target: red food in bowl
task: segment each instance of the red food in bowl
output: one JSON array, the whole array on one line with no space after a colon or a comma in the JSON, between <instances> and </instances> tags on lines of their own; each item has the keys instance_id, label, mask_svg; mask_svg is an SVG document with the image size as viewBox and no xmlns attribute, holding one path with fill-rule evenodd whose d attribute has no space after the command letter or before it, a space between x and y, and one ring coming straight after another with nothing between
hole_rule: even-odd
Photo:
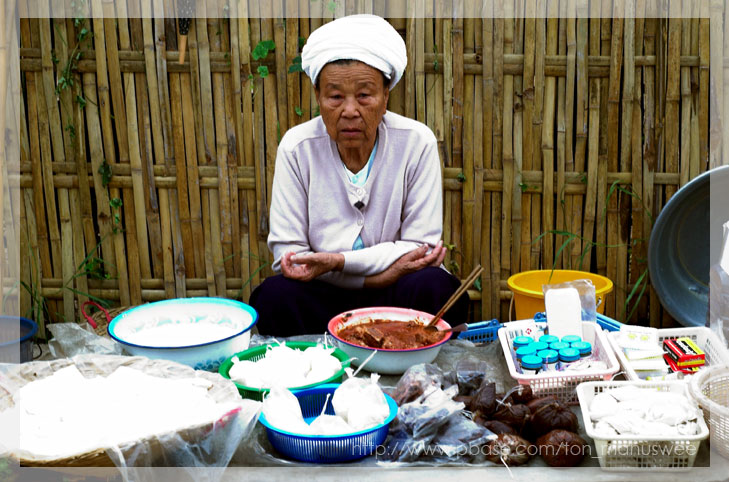
<instances>
[{"instance_id":1,"label":"red food in bowl","mask_svg":"<svg viewBox=\"0 0 729 482\"><path fill-rule=\"evenodd\" d=\"M442 340L445 334L433 328L429 328L415 320L405 321L395 321L384 319L375 319L340 328L338 334L343 340L367 347L381 349L412 349L432 345Z\"/></svg>"},{"instance_id":2,"label":"red food in bowl","mask_svg":"<svg viewBox=\"0 0 729 482\"><path fill-rule=\"evenodd\" d=\"M373 348L348 341L339 335L340 329L375 320L387 320L397 322L404 322L416 320L424 325L431 319L433 315L425 312L406 308L390 307L372 307L347 311L336 316L328 323L328 332L334 337L339 348L344 351L353 358L353 364L357 366L376 350L377 352L365 366L365 370L386 374L401 374L411 366L420 363L431 363L436 357L442 345L451 338L452 332L446 332L434 343L415 348L398 349L390 348ZM445 330L451 327L446 321L441 319L436 324L437 330Z\"/></svg>"}]
</instances>

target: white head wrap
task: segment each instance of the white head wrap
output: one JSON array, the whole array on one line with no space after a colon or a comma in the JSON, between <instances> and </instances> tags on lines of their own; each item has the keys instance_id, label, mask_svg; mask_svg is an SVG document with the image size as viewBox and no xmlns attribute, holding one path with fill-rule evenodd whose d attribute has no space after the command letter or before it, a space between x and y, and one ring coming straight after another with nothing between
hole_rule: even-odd
<instances>
[{"instance_id":1,"label":"white head wrap","mask_svg":"<svg viewBox=\"0 0 729 482\"><path fill-rule=\"evenodd\" d=\"M381 71L390 80L389 89L393 88L401 78L407 65L407 55L405 43L400 35L387 21L378 16L362 14L343 17L323 25L311 33L302 51L302 67L314 84L325 64L336 60L347 59L360 61Z\"/></svg>"}]
</instances>

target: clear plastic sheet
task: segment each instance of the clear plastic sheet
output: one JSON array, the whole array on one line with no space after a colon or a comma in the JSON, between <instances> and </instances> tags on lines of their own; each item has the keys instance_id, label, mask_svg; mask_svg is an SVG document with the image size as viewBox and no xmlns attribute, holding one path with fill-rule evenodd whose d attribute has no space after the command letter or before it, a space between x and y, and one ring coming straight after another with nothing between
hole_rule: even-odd
<instances>
[{"instance_id":1,"label":"clear plastic sheet","mask_svg":"<svg viewBox=\"0 0 729 482\"><path fill-rule=\"evenodd\" d=\"M718 263L710 268L709 298L708 325L719 337L725 346L729 338L729 275Z\"/></svg>"},{"instance_id":2,"label":"clear plastic sheet","mask_svg":"<svg viewBox=\"0 0 729 482\"><path fill-rule=\"evenodd\" d=\"M121 345L111 339L100 336L93 332L86 330L76 323L54 323L46 325L54 336L48 344L51 355L55 358L64 358L84 354L122 355L122 349Z\"/></svg>"},{"instance_id":3,"label":"clear plastic sheet","mask_svg":"<svg viewBox=\"0 0 729 482\"><path fill-rule=\"evenodd\" d=\"M140 440L111 447L102 447L90 452L52 460L35 457L30 454L2 454L25 465L50 467L67 466L87 467L116 465L125 480L154 480L154 467L169 467L206 468L210 470L194 471L194 479L217 481L243 439L249 435L255 427L261 407L261 402L241 399L234 384L215 373L200 371L171 361L109 355L79 355L71 358L14 365L8 364L0 365L0 412L14 404L12 395L24 385L34 380L44 378L65 367L73 365L86 377L107 376L123 365L138 370L148 375L169 378L201 378L209 382L208 394L217 404L228 404L231 408L221 417L198 426L187 426L185 420L180 420L179 428L168 433L152 434ZM104 400L89 400L89 406L102 410ZM105 414L90 410L89 416L105 416Z\"/></svg>"},{"instance_id":4,"label":"clear plastic sheet","mask_svg":"<svg viewBox=\"0 0 729 482\"><path fill-rule=\"evenodd\" d=\"M575 288L579 295L581 307L582 321L596 322L596 292L594 284L588 279L581 279L557 284L551 284L543 285L542 290L545 296L550 289Z\"/></svg>"}]
</instances>

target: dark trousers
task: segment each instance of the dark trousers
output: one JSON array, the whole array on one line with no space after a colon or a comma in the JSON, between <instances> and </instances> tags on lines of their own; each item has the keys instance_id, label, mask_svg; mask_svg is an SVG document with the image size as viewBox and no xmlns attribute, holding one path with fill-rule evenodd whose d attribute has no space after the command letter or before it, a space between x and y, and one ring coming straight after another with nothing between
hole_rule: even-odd
<instances>
[{"instance_id":1,"label":"dark trousers","mask_svg":"<svg viewBox=\"0 0 729 482\"><path fill-rule=\"evenodd\" d=\"M460 285L459 280L441 268L429 267L404 276L395 283L385 288L369 289L344 289L319 280L304 282L290 279L280 275L269 277L252 292L249 304L255 308L259 316L257 325L260 335L288 336L326 332L328 322L336 315L352 309L379 306L388 306L409 308L435 314ZM465 322L468 314L468 295L464 294L442 318L453 326Z\"/></svg>"}]
</instances>

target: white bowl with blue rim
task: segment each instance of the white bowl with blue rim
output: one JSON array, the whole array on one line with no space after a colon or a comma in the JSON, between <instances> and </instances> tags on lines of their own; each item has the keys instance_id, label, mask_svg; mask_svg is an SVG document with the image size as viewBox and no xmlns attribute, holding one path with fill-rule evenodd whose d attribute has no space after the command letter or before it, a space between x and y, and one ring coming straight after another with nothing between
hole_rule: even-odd
<instances>
[{"instance_id":1,"label":"white bowl with blue rim","mask_svg":"<svg viewBox=\"0 0 729 482\"><path fill-rule=\"evenodd\" d=\"M110 336L129 353L154 359L167 359L190 366L195 369L215 371L224 360L231 355L247 349L250 342L251 330L258 318L257 312L249 305L230 299L206 297L171 299L137 306L121 313L110 322L107 329Z\"/></svg>"}]
</instances>

